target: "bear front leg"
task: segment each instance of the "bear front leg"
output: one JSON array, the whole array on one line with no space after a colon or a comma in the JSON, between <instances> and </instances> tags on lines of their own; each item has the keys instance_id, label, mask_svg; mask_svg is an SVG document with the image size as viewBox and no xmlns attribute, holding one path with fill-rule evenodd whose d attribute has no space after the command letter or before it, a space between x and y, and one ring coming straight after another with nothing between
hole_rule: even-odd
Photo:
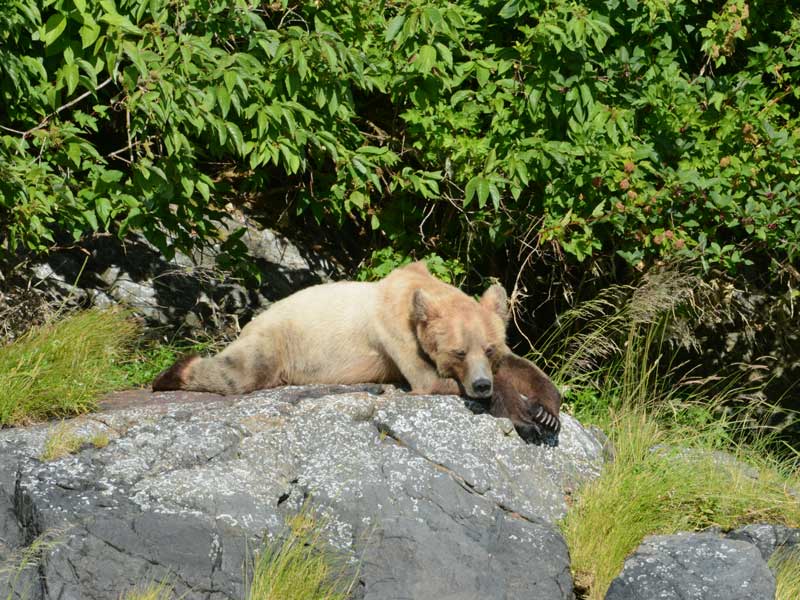
<instances>
[{"instance_id":1,"label":"bear front leg","mask_svg":"<svg viewBox=\"0 0 800 600\"><path fill-rule=\"evenodd\" d=\"M510 419L522 437L535 432L539 437L546 431L557 433L560 429L559 413L561 398L556 387L543 372L529 361L510 353L501 360L495 368L494 381L495 386L489 409L490 414L499 417L505 417Z\"/></svg>"},{"instance_id":2,"label":"bear front leg","mask_svg":"<svg viewBox=\"0 0 800 600\"><path fill-rule=\"evenodd\" d=\"M463 390L458 382L454 379L440 377L433 365L422 358L417 350L416 339L404 344L385 345L385 351L395 364L403 377L411 388L411 393L423 395L464 395Z\"/></svg>"}]
</instances>

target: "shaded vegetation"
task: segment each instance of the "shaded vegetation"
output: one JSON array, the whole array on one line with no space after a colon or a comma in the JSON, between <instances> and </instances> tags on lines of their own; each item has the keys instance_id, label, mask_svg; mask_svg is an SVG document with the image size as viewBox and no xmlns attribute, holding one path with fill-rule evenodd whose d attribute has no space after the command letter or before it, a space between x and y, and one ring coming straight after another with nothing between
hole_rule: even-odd
<instances>
[{"instance_id":1,"label":"shaded vegetation","mask_svg":"<svg viewBox=\"0 0 800 600\"><path fill-rule=\"evenodd\" d=\"M736 0L714 2L674 1L474 0L456 3L441 1L256 3L247 1L85 0L14 0L0 18L0 226L3 247L44 249L61 239L78 238L93 232L140 229L169 256L173 243L185 248L217 234L212 222L228 200L249 200L286 223L351 224L379 246L390 244L401 254L434 252L469 264L531 247L572 264L616 256L633 266L659 258L689 255L730 272L753 264L753 274L796 277L786 268L797 255L800 209L797 200L800 147L800 19L789 3ZM223 243L234 254L242 249L235 235Z\"/></svg>"}]
</instances>

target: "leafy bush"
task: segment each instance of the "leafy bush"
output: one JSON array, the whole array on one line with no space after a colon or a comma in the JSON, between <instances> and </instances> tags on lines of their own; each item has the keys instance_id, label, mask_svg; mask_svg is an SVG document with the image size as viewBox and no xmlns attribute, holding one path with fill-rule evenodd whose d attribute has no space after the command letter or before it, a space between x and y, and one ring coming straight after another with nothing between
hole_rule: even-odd
<instances>
[{"instance_id":1,"label":"leafy bush","mask_svg":"<svg viewBox=\"0 0 800 600\"><path fill-rule=\"evenodd\" d=\"M674 255L698 256L708 265L734 270L752 263L762 272L797 259L800 207L797 200L800 148L800 19L790 3L732 0L710 3L693 0L500 0L369 2L363 0L256 3L248 0L99 0L15 0L0 16L0 233L4 247L44 249L67 236L78 238L96 231L140 229L166 253L217 234L211 221L230 199L287 205L291 218L338 224L353 220L380 244L474 262L502 252L509 240L536 244L577 262L600 256L619 256L632 265ZM232 257L242 249L234 235L224 242Z\"/></svg>"}]
</instances>

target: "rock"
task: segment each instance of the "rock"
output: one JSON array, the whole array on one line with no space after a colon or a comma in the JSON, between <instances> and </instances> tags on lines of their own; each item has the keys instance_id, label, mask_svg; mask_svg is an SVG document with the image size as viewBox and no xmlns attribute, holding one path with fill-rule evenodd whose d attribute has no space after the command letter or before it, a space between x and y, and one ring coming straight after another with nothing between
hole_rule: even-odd
<instances>
[{"instance_id":1,"label":"rock","mask_svg":"<svg viewBox=\"0 0 800 600\"><path fill-rule=\"evenodd\" d=\"M651 600L656 598L666 600L771 600L775 598L776 585L775 580L757 548L748 542L729 539L714 533L682 533L674 535L651 536L645 539L635 552L626 560L622 572L612 583L606 595L606 600Z\"/></svg>"},{"instance_id":2,"label":"rock","mask_svg":"<svg viewBox=\"0 0 800 600\"><path fill-rule=\"evenodd\" d=\"M183 329L186 333L233 332L273 302L307 286L341 278L343 274L337 265L314 251L299 246L274 231L259 229L243 221L226 218L220 226L223 238L242 227L246 230L242 238L249 251L249 259L262 275L262 285L253 287L243 285L218 266L217 259L223 252L219 244L199 250L190 256L177 252L172 260L166 260L160 251L139 234L131 233L122 241L110 236L88 240L82 248L54 251L45 258L47 262L29 265L26 271L16 274L16 286L0 279L0 310L15 303L23 291L36 290L49 304L105 307L118 303L131 308L151 326ZM10 337L19 332L9 332L4 335Z\"/></svg>"},{"instance_id":3,"label":"rock","mask_svg":"<svg viewBox=\"0 0 800 600\"><path fill-rule=\"evenodd\" d=\"M568 550L555 522L566 512L565 493L600 474L604 442L567 415L562 415L562 431L556 445L525 444L505 421L472 413L458 397L414 396L374 385L289 387L224 398L211 394L134 392L115 396L101 413L69 421L81 436L104 432L112 441L104 448L85 447L78 454L45 464L37 459L49 430L43 426L0 431L0 491L7 500L4 527L17 550L45 532L59 533L57 544L45 550L40 571L43 583L31 599L114 599L139 582L167 577L182 598L243 598L243 569L255 549L281 535L286 519L309 501L328 542L357 575L356 598L573 599Z\"/></svg>"},{"instance_id":4,"label":"rock","mask_svg":"<svg viewBox=\"0 0 800 600\"><path fill-rule=\"evenodd\" d=\"M800 545L800 529L786 527L781 525L761 524L751 524L735 530L727 534L727 538L748 542L755 545L761 553L762 557L765 561L769 560L775 551L782 548L789 550Z\"/></svg>"}]
</instances>

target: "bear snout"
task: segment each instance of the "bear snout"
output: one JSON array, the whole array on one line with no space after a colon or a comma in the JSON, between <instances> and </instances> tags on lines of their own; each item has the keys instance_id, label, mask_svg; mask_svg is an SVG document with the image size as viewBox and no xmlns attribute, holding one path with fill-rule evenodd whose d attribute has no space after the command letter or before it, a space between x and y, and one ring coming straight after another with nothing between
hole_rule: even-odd
<instances>
[{"instance_id":1,"label":"bear snout","mask_svg":"<svg viewBox=\"0 0 800 600\"><path fill-rule=\"evenodd\" d=\"M485 398L491 396L492 392L492 380L485 378L478 378L473 381L472 384L473 391L475 396L481 398Z\"/></svg>"}]
</instances>

